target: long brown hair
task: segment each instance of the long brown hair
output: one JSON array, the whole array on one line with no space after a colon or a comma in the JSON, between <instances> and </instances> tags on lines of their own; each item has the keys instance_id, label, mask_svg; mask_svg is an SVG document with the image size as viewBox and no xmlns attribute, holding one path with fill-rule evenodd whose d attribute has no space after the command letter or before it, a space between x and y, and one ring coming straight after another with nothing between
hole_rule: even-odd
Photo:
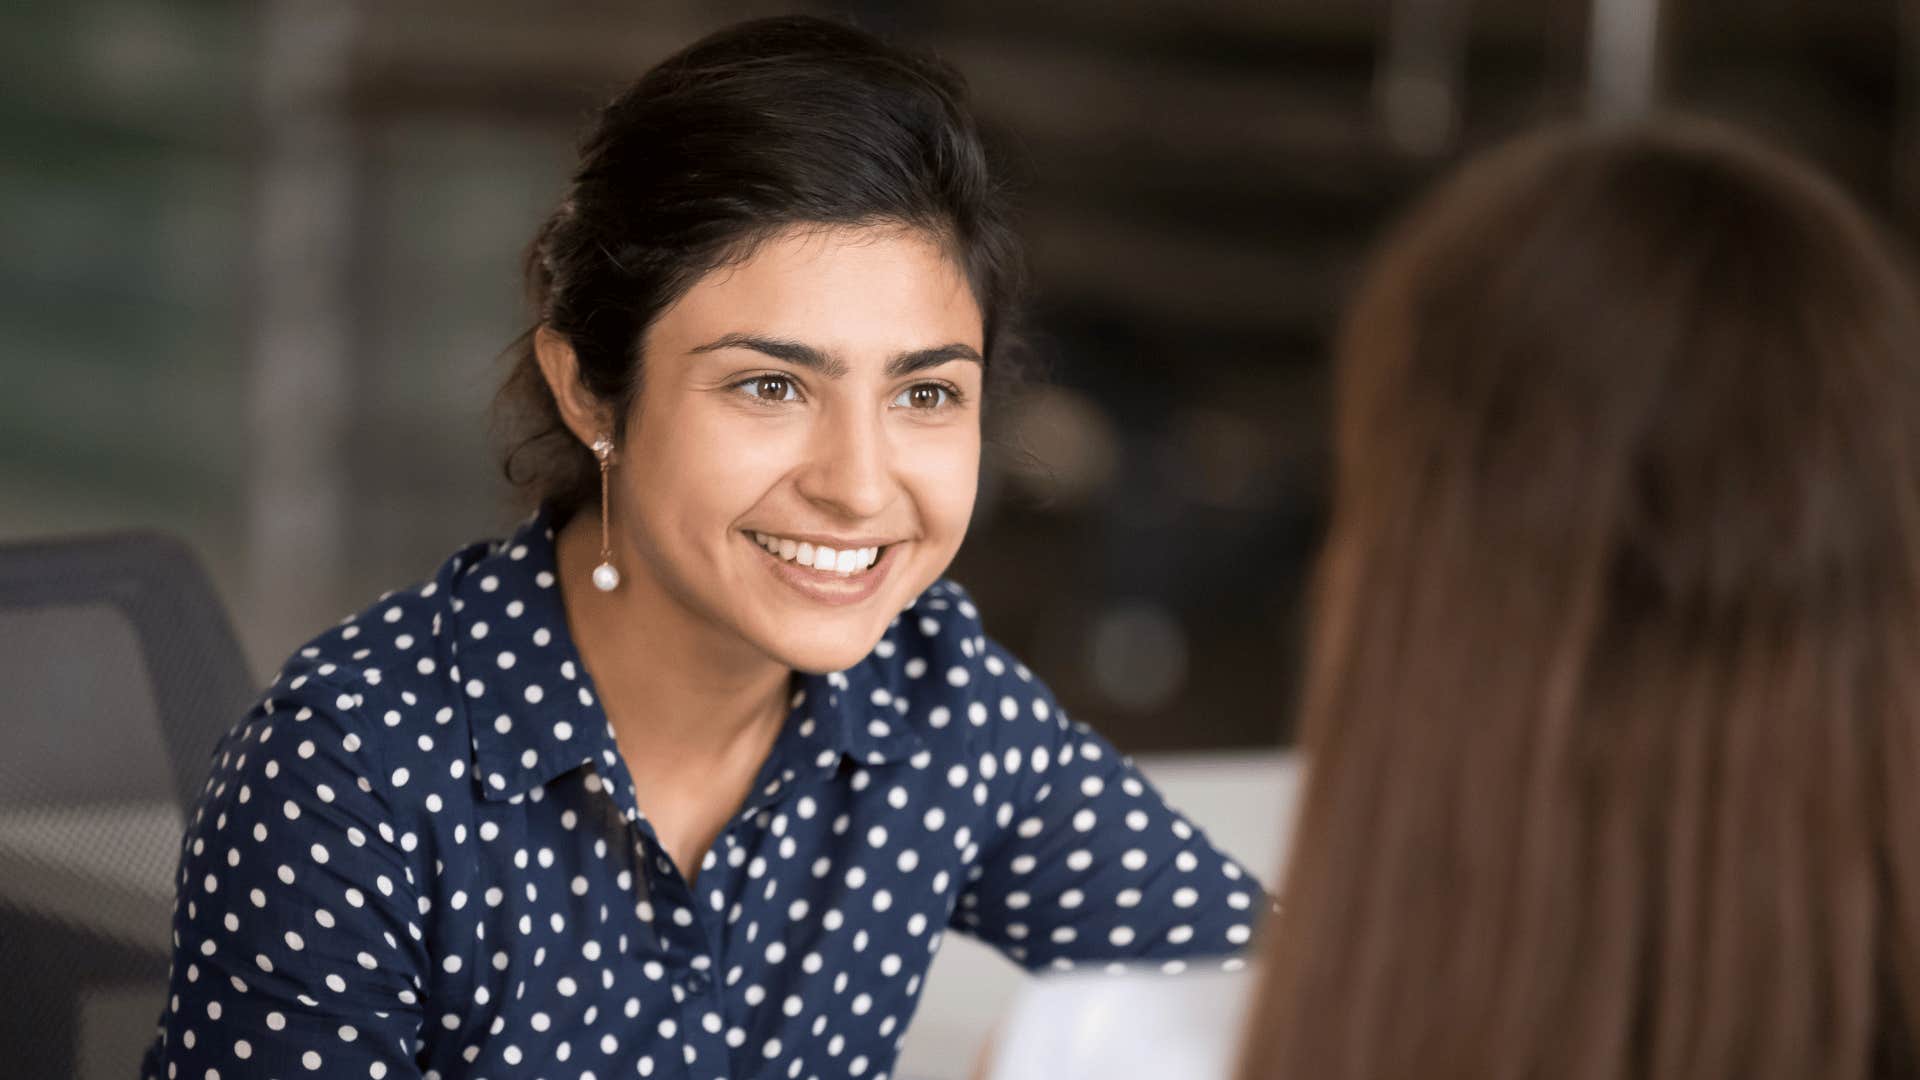
<instances>
[{"instance_id":1,"label":"long brown hair","mask_svg":"<svg viewBox=\"0 0 1920 1080\"><path fill-rule=\"evenodd\" d=\"M1374 262L1338 343L1335 506L1320 572L1303 720L1309 783L1240 1075L1252 1078L1802 1078L1910 1074L1920 992L1920 323L1905 270L1846 196L1806 168L1725 131L1671 119L1630 129L1549 131L1524 138L1468 165L1415 212Z\"/></svg>"}]
</instances>

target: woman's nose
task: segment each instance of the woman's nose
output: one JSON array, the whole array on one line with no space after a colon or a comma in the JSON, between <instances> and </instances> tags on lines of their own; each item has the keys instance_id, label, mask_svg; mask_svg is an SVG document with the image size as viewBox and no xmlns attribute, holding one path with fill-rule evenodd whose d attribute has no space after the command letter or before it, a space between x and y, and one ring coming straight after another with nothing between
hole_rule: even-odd
<instances>
[{"instance_id":1,"label":"woman's nose","mask_svg":"<svg viewBox=\"0 0 1920 1080\"><path fill-rule=\"evenodd\" d=\"M894 491L891 450L879 418L841 414L823 419L810 444L808 466L801 472L798 485L801 494L809 500L831 508L839 516L853 521L874 518L890 504Z\"/></svg>"}]
</instances>

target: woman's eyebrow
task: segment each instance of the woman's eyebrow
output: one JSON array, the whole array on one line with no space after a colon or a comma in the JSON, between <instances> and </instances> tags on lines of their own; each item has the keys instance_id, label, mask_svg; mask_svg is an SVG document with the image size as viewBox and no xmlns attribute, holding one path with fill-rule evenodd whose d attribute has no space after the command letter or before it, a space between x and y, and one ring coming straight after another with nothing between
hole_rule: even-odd
<instances>
[{"instance_id":1,"label":"woman's eyebrow","mask_svg":"<svg viewBox=\"0 0 1920 1080\"><path fill-rule=\"evenodd\" d=\"M962 343L953 343L936 347L902 353L890 360L885 371L889 377L898 377L935 367L954 360L968 360L984 366L984 362L979 352L970 346Z\"/></svg>"},{"instance_id":2,"label":"woman's eyebrow","mask_svg":"<svg viewBox=\"0 0 1920 1080\"><path fill-rule=\"evenodd\" d=\"M800 342L770 338L744 333L730 333L689 351L695 355L730 348L742 348L752 350L803 367L818 371L830 378L838 378L848 371L844 363L820 350Z\"/></svg>"},{"instance_id":3,"label":"woman's eyebrow","mask_svg":"<svg viewBox=\"0 0 1920 1080\"><path fill-rule=\"evenodd\" d=\"M695 355L730 348L744 348L821 373L830 378L839 378L849 371L845 363L825 351L797 341L771 338L748 333L731 333L689 350ZM886 373L889 377L901 377L957 360L965 360L983 364L983 359L977 350L963 342L950 344L896 354L887 364Z\"/></svg>"}]
</instances>

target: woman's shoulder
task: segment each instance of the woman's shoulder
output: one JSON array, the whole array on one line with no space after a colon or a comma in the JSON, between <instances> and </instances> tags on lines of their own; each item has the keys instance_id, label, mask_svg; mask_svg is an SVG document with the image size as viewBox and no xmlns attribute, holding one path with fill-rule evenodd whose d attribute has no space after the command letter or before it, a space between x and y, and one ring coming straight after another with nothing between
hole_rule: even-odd
<instances>
[{"instance_id":1,"label":"woman's shoulder","mask_svg":"<svg viewBox=\"0 0 1920 1080\"><path fill-rule=\"evenodd\" d=\"M267 695L323 694L328 690L347 690L363 697L444 696L449 693L452 672L443 661L446 651L436 641L452 629L453 618L464 607L459 594L464 580L508 544L504 539L488 539L466 544L445 559L432 576L380 594L376 599L305 641L286 659L266 688Z\"/></svg>"},{"instance_id":2,"label":"woman's shoulder","mask_svg":"<svg viewBox=\"0 0 1920 1080\"><path fill-rule=\"evenodd\" d=\"M430 577L381 593L376 599L302 643L282 664L228 738L229 744L241 744L289 721L309 737L348 748L369 770L386 755L382 745L399 739L417 743L416 720L423 717L454 745L464 745L466 724L459 638L485 632L482 612L471 610L473 596L552 587L551 573L543 567L527 566L521 576L500 571L500 563L517 564L529 558L524 532L538 524L531 519L512 535L469 542L448 555ZM539 632L549 636L556 631L543 626Z\"/></svg>"},{"instance_id":3,"label":"woman's shoulder","mask_svg":"<svg viewBox=\"0 0 1920 1080\"><path fill-rule=\"evenodd\" d=\"M1028 984L1014 1002L995 1045L992 1080L1071 1080L1075 1078L1188 1077L1198 1080L1223 1080L1231 1074L1257 977L1251 969L1228 972L1212 969L1171 975L1157 969L1131 969L1126 972L1043 977Z\"/></svg>"}]
</instances>

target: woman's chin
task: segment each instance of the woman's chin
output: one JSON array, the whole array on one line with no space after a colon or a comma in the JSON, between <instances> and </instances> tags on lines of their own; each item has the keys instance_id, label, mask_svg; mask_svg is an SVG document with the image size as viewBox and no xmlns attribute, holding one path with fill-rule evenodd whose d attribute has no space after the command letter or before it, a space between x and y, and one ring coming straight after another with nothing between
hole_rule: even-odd
<instances>
[{"instance_id":1,"label":"woman's chin","mask_svg":"<svg viewBox=\"0 0 1920 1080\"><path fill-rule=\"evenodd\" d=\"M871 640L863 639L829 643L817 641L805 643L785 643L773 653L783 664L805 675L823 675L852 668L865 660L879 640L880 634L875 633Z\"/></svg>"},{"instance_id":2,"label":"woman's chin","mask_svg":"<svg viewBox=\"0 0 1920 1080\"><path fill-rule=\"evenodd\" d=\"M864 661L887 631L892 617L854 617L849 613L825 617L799 617L787 611L782 618L767 620L756 628L759 632L752 635L762 652L789 668L807 675L821 675L849 669Z\"/></svg>"}]
</instances>

